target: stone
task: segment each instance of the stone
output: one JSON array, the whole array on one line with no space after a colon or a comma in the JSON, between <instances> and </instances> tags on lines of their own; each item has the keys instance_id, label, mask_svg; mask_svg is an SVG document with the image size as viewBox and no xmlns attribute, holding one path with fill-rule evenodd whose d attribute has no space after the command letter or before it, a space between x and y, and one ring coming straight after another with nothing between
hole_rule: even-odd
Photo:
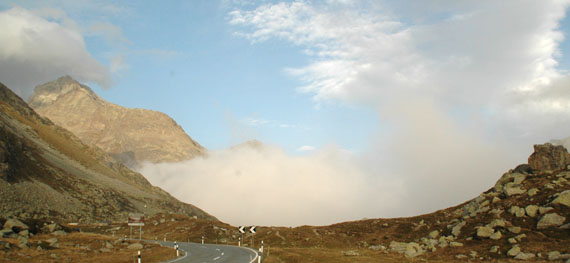
<instances>
[{"instance_id":1,"label":"stone","mask_svg":"<svg viewBox=\"0 0 570 263\"><path fill-rule=\"evenodd\" d=\"M519 242L514 238L508 238L508 240L507 240L509 244L516 244Z\"/></svg>"},{"instance_id":2,"label":"stone","mask_svg":"<svg viewBox=\"0 0 570 263\"><path fill-rule=\"evenodd\" d=\"M526 211L524 209L517 206L513 206L509 209L509 213L516 216L517 217L524 217L526 213Z\"/></svg>"},{"instance_id":3,"label":"stone","mask_svg":"<svg viewBox=\"0 0 570 263\"><path fill-rule=\"evenodd\" d=\"M537 229L545 229L551 227L556 227L561 225L565 222L566 218L557 214L558 213L552 213L544 215L537 224Z\"/></svg>"},{"instance_id":4,"label":"stone","mask_svg":"<svg viewBox=\"0 0 570 263\"><path fill-rule=\"evenodd\" d=\"M112 251L108 248L102 248L99 250L103 253L107 253Z\"/></svg>"},{"instance_id":5,"label":"stone","mask_svg":"<svg viewBox=\"0 0 570 263\"><path fill-rule=\"evenodd\" d=\"M493 196L492 203L493 204L500 202L502 200L500 198L495 196L494 198Z\"/></svg>"},{"instance_id":6,"label":"stone","mask_svg":"<svg viewBox=\"0 0 570 263\"><path fill-rule=\"evenodd\" d=\"M105 247L109 249L113 248L114 246L108 241L105 242Z\"/></svg>"},{"instance_id":7,"label":"stone","mask_svg":"<svg viewBox=\"0 0 570 263\"><path fill-rule=\"evenodd\" d=\"M495 232L489 236L490 239L497 240L501 238L502 238L502 233L499 231L497 231Z\"/></svg>"},{"instance_id":8,"label":"stone","mask_svg":"<svg viewBox=\"0 0 570 263\"><path fill-rule=\"evenodd\" d=\"M467 222L463 221L457 224L452 228L452 232L453 236L458 237L461 232L461 228L467 224L465 223Z\"/></svg>"},{"instance_id":9,"label":"stone","mask_svg":"<svg viewBox=\"0 0 570 263\"><path fill-rule=\"evenodd\" d=\"M530 189L529 189L527 193L529 197L536 196L534 195L538 194L539 190L536 188L532 188Z\"/></svg>"},{"instance_id":10,"label":"stone","mask_svg":"<svg viewBox=\"0 0 570 263\"><path fill-rule=\"evenodd\" d=\"M68 234L62 230L57 230L59 231L55 231L51 234L53 235L60 236L64 236Z\"/></svg>"},{"instance_id":11,"label":"stone","mask_svg":"<svg viewBox=\"0 0 570 263\"><path fill-rule=\"evenodd\" d=\"M489 224L486 225L491 228L500 227L504 227L506 226L506 222L502 219L496 219L492 220Z\"/></svg>"},{"instance_id":12,"label":"stone","mask_svg":"<svg viewBox=\"0 0 570 263\"><path fill-rule=\"evenodd\" d=\"M28 226L19 220L17 219L7 219L3 226L3 229L7 229L12 230L18 232L22 230L28 230L29 228Z\"/></svg>"},{"instance_id":13,"label":"stone","mask_svg":"<svg viewBox=\"0 0 570 263\"><path fill-rule=\"evenodd\" d=\"M449 246L452 247L462 247L463 245L463 243L453 241L449 243Z\"/></svg>"},{"instance_id":14,"label":"stone","mask_svg":"<svg viewBox=\"0 0 570 263\"><path fill-rule=\"evenodd\" d=\"M43 227L42 228L42 232L47 233L51 233L59 229L61 229L61 227L55 223L51 223L53 224L46 225Z\"/></svg>"},{"instance_id":15,"label":"stone","mask_svg":"<svg viewBox=\"0 0 570 263\"><path fill-rule=\"evenodd\" d=\"M499 246L494 246L490 248L489 252L492 253L498 253L500 248Z\"/></svg>"},{"instance_id":16,"label":"stone","mask_svg":"<svg viewBox=\"0 0 570 263\"><path fill-rule=\"evenodd\" d=\"M144 246L140 243L132 243L134 244L130 244L127 248L127 249L132 250L141 250L143 247Z\"/></svg>"},{"instance_id":17,"label":"stone","mask_svg":"<svg viewBox=\"0 0 570 263\"><path fill-rule=\"evenodd\" d=\"M22 249L27 248L29 248L29 242L28 238L27 238L20 236L18 238L18 247Z\"/></svg>"},{"instance_id":18,"label":"stone","mask_svg":"<svg viewBox=\"0 0 570 263\"><path fill-rule=\"evenodd\" d=\"M525 209L526 215L528 215L530 217L536 217L539 209L539 207L535 205L528 205Z\"/></svg>"},{"instance_id":19,"label":"stone","mask_svg":"<svg viewBox=\"0 0 570 263\"><path fill-rule=\"evenodd\" d=\"M545 171L562 170L566 168L570 163L570 155L566 149L562 146L555 146L549 143L541 145L534 145L534 152L528 159L528 163L531 168L535 171Z\"/></svg>"},{"instance_id":20,"label":"stone","mask_svg":"<svg viewBox=\"0 0 570 263\"><path fill-rule=\"evenodd\" d=\"M458 254L454 257L457 259L464 259L469 257L463 254Z\"/></svg>"},{"instance_id":21,"label":"stone","mask_svg":"<svg viewBox=\"0 0 570 263\"><path fill-rule=\"evenodd\" d=\"M431 231L428 235L431 239L436 239L439 235L439 231L437 230L433 230L435 231Z\"/></svg>"},{"instance_id":22,"label":"stone","mask_svg":"<svg viewBox=\"0 0 570 263\"><path fill-rule=\"evenodd\" d=\"M542 215L546 214L551 211L555 209L551 207L539 207L539 213Z\"/></svg>"},{"instance_id":23,"label":"stone","mask_svg":"<svg viewBox=\"0 0 570 263\"><path fill-rule=\"evenodd\" d=\"M522 189L521 189L519 184L512 183L508 183L504 185L503 192L507 197L521 194L526 193L526 190Z\"/></svg>"},{"instance_id":24,"label":"stone","mask_svg":"<svg viewBox=\"0 0 570 263\"><path fill-rule=\"evenodd\" d=\"M514 237L516 240L520 242L521 240L522 242L522 239L527 237L526 234L523 233L523 234L518 235Z\"/></svg>"},{"instance_id":25,"label":"stone","mask_svg":"<svg viewBox=\"0 0 570 263\"><path fill-rule=\"evenodd\" d=\"M507 255L511 257L514 257L520 253L521 251L520 247L517 245L518 246L513 246L512 248L507 251Z\"/></svg>"},{"instance_id":26,"label":"stone","mask_svg":"<svg viewBox=\"0 0 570 263\"><path fill-rule=\"evenodd\" d=\"M412 258L422 254L425 252L418 243L412 242L408 243L393 241L390 244L390 249L393 251L403 254L408 258Z\"/></svg>"},{"instance_id":27,"label":"stone","mask_svg":"<svg viewBox=\"0 0 570 263\"><path fill-rule=\"evenodd\" d=\"M515 226L511 226L513 227L509 227L508 230L512 233L517 234L521 232L521 227Z\"/></svg>"},{"instance_id":28,"label":"stone","mask_svg":"<svg viewBox=\"0 0 570 263\"><path fill-rule=\"evenodd\" d=\"M550 251L552 252L548 252L547 256L548 260L552 260L551 261L560 259L560 255L562 254L558 251Z\"/></svg>"},{"instance_id":29,"label":"stone","mask_svg":"<svg viewBox=\"0 0 570 263\"><path fill-rule=\"evenodd\" d=\"M564 190L554 201L553 199L552 204L559 204L563 205L567 207L570 207L570 190Z\"/></svg>"},{"instance_id":30,"label":"stone","mask_svg":"<svg viewBox=\"0 0 570 263\"><path fill-rule=\"evenodd\" d=\"M15 233L10 229L4 229L0 230L0 237L5 238L9 237L10 236Z\"/></svg>"},{"instance_id":31,"label":"stone","mask_svg":"<svg viewBox=\"0 0 570 263\"><path fill-rule=\"evenodd\" d=\"M27 230L23 230L19 232L18 235L25 237L29 237L29 231Z\"/></svg>"},{"instance_id":32,"label":"stone","mask_svg":"<svg viewBox=\"0 0 570 263\"><path fill-rule=\"evenodd\" d=\"M382 245L376 245L368 247L368 249L374 250L377 251L382 251L386 250L386 247Z\"/></svg>"},{"instance_id":33,"label":"stone","mask_svg":"<svg viewBox=\"0 0 570 263\"><path fill-rule=\"evenodd\" d=\"M360 254L355 250L350 250L348 251L343 251L343 255L346 256L360 256Z\"/></svg>"},{"instance_id":34,"label":"stone","mask_svg":"<svg viewBox=\"0 0 570 263\"><path fill-rule=\"evenodd\" d=\"M512 174L513 182L514 184L519 185L525 180L527 176L523 174L519 173L514 173Z\"/></svg>"},{"instance_id":35,"label":"stone","mask_svg":"<svg viewBox=\"0 0 570 263\"><path fill-rule=\"evenodd\" d=\"M515 259L522 260L527 260L535 257L536 255L533 253L528 253L520 252L522 253L518 253L515 257Z\"/></svg>"},{"instance_id":36,"label":"stone","mask_svg":"<svg viewBox=\"0 0 570 263\"><path fill-rule=\"evenodd\" d=\"M491 236L494 232L493 228L485 226L481 227L478 227L477 230L477 237L483 238L487 238Z\"/></svg>"},{"instance_id":37,"label":"stone","mask_svg":"<svg viewBox=\"0 0 570 263\"><path fill-rule=\"evenodd\" d=\"M478 255L479 254L475 251L470 251L470 254L469 254L471 258L476 258Z\"/></svg>"}]
</instances>

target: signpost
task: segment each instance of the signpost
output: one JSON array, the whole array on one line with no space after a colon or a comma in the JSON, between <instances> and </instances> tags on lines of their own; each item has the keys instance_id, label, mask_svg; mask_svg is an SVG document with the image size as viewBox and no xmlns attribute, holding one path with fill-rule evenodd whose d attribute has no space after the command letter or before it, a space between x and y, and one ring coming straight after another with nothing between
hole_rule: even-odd
<instances>
[{"instance_id":1,"label":"signpost","mask_svg":"<svg viewBox=\"0 0 570 263\"><path fill-rule=\"evenodd\" d=\"M241 240L243 239L243 235L245 232L245 226L240 226L239 225L238 230L241 235L241 237L240 237L238 242L238 246L241 247Z\"/></svg>"},{"instance_id":2,"label":"signpost","mask_svg":"<svg viewBox=\"0 0 570 263\"><path fill-rule=\"evenodd\" d=\"M132 213L128 215L128 224L130 227L130 234L131 234L130 238L132 239L132 227L135 226L139 226L139 240L143 239L142 238L142 226L144 226L144 214L140 214Z\"/></svg>"},{"instance_id":3,"label":"signpost","mask_svg":"<svg viewBox=\"0 0 570 263\"><path fill-rule=\"evenodd\" d=\"M252 233L252 242L251 246L253 249L254 245L254 238L256 231L256 226L251 226L249 230L250 233Z\"/></svg>"}]
</instances>

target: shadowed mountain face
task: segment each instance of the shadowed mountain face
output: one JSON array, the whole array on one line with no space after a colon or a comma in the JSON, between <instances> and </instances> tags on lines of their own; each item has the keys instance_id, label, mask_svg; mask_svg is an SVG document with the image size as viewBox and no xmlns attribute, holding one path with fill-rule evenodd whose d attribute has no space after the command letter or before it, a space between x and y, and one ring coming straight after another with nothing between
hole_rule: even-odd
<instances>
[{"instance_id":1,"label":"shadowed mountain face","mask_svg":"<svg viewBox=\"0 0 570 263\"><path fill-rule=\"evenodd\" d=\"M17 216L21 218L49 218L67 221L89 222L103 220L125 220L129 212L144 213L148 215L158 213L179 213L206 219L216 219L194 206L180 202L161 189L153 186L141 175L132 171L98 148L88 146L70 132L54 124L49 120L40 116L21 99L0 82L0 217ZM88 89L76 87L71 83L64 87L71 89L81 88L86 95L97 101L97 97Z\"/></svg>"},{"instance_id":2,"label":"shadowed mountain face","mask_svg":"<svg viewBox=\"0 0 570 263\"><path fill-rule=\"evenodd\" d=\"M29 102L30 106L41 115L48 118L58 125L71 131L87 144L96 146L109 153L116 159L133 168L138 163L146 161L155 163L164 162L177 162L190 159L204 154L205 150L201 145L191 139L175 121L164 113L142 109L130 109L110 103L100 98L88 87L79 83L67 75L51 82L37 86Z\"/></svg>"}]
</instances>

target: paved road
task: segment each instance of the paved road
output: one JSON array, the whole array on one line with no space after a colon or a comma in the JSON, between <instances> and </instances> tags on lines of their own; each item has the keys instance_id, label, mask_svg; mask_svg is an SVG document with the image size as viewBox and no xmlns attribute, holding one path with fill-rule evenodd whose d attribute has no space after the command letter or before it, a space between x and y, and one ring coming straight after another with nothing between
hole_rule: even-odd
<instances>
[{"instance_id":1,"label":"paved road","mask_svg":"<svg viewBox=\"0 0 570 263\"><path fill-rule=\"evenodd\" d=\"M230 263L257 263L257 252L249 248L221 245L211 245L207 244L205 245L194 243L179 242L179 249L185 251L180 253L181 257L177 259L169 261L167 262L184 263L222 263L226 262ZM172 247L174 246L174 242L165 242L159 241L160 244Z\"/></svg>"}]
</instances>

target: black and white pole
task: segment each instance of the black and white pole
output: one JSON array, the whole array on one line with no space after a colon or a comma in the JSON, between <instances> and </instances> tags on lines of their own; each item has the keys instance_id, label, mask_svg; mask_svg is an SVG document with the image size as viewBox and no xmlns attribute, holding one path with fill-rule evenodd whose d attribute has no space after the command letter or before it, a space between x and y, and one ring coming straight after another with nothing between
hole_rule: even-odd
<instances>
[{"instance_id":1,"label":"black and white pole","mask_svg":"<svg viewBox=\"0 0 570 263\"><path fill-rule=\"evenodd\" d=\"M261 243L260 252L263 253L264 249L264 242L262 239Z\"/></svg>"},{"instance_id":2,"label":"black and white pole","mask_svg":"<svg viewBox=\"0 0 570 263\"><path fill-rule=\"evenodd\" d=\"M141 263L142 261L141 256L141 252L139 249L137 259L137 263Z\"/></svg>"},{"instance_id":3,"label":"black and white pole","mask_svg":"<svg viewBox=\"0 0 570 263\"><path fill-rule=\"evenodd\" d=\"M256 231L256 226L251 226L249 230L250 232L251 234L252 232L252 242L251 246L253 249L254 245L254 238Z\"/></svg>"},{"instance_id":4,"label":"black and white pole","mask_svg":"<svg viewBox=\"0 0 570 263\"><path fill-rule=\"evenodd\" d=\"M203 235L202 237L202 244L204 244L204 241L205 237Z\"/></svg>"},{"instance_id":5,"label":"black and white pole","mask_svg":"<svg viewBox=\"0 0 570 263\"><path fill-rule=\"evenodd\" d=\"M243 239L243 235L245 232L245 226L240 226L239 225L238 230L241 235L241 237L239 239L238 243L238 247L241 247L241 240Z\"/></svg>"},{"instance_id":6,"label":"black and white pole","mask_svg":"<svg viewBox=\"0 0 570 263\"><path fill-rule=\"evenodd\" d=\"M179 257L179 246L175 240L174 245L174 247L176 251L176 256Z\"/></svg>"},{"instance_id":7,"label":"black and white pole","mask_svg":"<svg viewBox=\"0 0 570 263\"><path fill-rule=\"evenodd\" d=\"M241 237L238 237L238 247L241 247Z\"/></svg>"}]
</instances>

